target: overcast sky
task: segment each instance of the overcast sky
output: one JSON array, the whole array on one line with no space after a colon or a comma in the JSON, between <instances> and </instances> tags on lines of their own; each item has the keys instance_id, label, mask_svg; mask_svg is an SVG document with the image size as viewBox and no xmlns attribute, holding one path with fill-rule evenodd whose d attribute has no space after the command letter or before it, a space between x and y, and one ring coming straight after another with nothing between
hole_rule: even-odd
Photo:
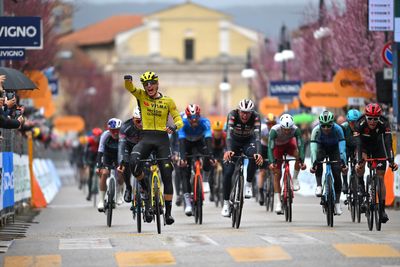
<instances>
[{"instance_id":1,"label":"overcast sky","mask_svg":"<svg viewBox=\"0 0 400 267\"><path fill-rule=\"evenodd\" d=\"M223 7L237 5L254 5L283 4L281 5L292 4L306 5L309 3L317 4L320 0L249 0L245 1L241 0L192 0L191 2L197 3L205 6L212 7ZM178 3L176 4L187 2L184 0L79 0L81 2L97 3L99 4L108 3L123 2L138 3L136 2L145 3L150 3L154 2L165 3ZM77 0L67 0L70 2L74 2L79 1Z\"/></svg>"}]
</instances>

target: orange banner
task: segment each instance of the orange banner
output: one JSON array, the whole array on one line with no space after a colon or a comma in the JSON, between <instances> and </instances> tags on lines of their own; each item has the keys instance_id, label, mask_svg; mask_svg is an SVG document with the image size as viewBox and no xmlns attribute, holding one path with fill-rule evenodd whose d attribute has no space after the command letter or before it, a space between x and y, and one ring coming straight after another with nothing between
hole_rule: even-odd
<instances>
[{"instance_id":1,"label":"orange banner","mask_svg":"<svg viewBox=\"0 0 400 267\"><path fill-rule=\"evenodd\" d=\"M361 75L359 70L353 69L340 69L336 74L333 79L333 86L338 93L342 97L355 97L372 98L376 95L366 90L365 83Z\"/></svg>"},{"instance_id":2,"label":"orange banner","mask_svg":"<svg viewBox=\"0 0 400 267\"><path fill-rule=\"evenodd\" d=\"M55 129L62 132L70 132L68 131L75 132L81 132L85 127L85 123L82 117L78 116L62 116L55 118L53 124L54 122Z\"/></svg>"},{"instance_id":3,"label":"orange banner","mask_svg":"<svg viewBox=\"0 0 400 267\"><path fill-rule=\"evenodd\" d=\"M277 97L263 97L259 102L259 111L263 116L267 116L268 113L272 113L276 116L280 116L281 114L285 112L285 104L281 103ZM299 99L295 98L292 103L287 104L287 109L295 109L299 108L300 102L299 104Z\"/></svg>"},{"instance_id":4,"label":"orange banner","mask_svg":"<svg viewBox=\"0 0 400 267\"><path fill-rule=\"evenodd\" d=\"M332 83L322 82L309 82L304 84L299 93L300 100L302 104L308 107L314 107L321 106L335 108L339 108L343 107L347 105L347 98L338 95L340 94L334 88Z\"/></svg>"}]
</instances>

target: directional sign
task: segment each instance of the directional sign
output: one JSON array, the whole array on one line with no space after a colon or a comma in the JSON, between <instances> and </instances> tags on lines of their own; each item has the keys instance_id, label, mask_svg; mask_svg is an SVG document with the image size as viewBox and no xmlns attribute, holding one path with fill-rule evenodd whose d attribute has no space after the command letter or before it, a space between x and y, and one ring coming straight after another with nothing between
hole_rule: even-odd
<instances>
[{"instance_id":1,"label":"directional sign","mask_svg":"<svg viewBox=\"0 0 400 267\"><path fill-rule=\"evenodd\" d=\"M5 48L14 48L37 49L42 49L43 39L42 22L41 17L9 17L3 16L5 17L0 17L0 47Z\"/></svg>"},{"instance_id":2,"label":"directional sign","mask_svg":"<svg viewBox=\"0 0 400 267\"><path fill-rule=\"evenodd\" d=\"M19 60L24 60L25 58L25 49L19 48L13 49L9 48L11 49L0 49L0 59L4 59Z\"/></svg>"},{"instance_id":3,"label":"directional sign","mask_svg":"<svg viewBox=\"0 0 400 267\"><path fill-rule=\"evenodd\" d=\"M382 51L381 55L383 60L388 66L392 66L392 59L393 59L391 47L392 46L392 42L387 42L389 43L386 43L382 50Z\"/></svg>"}]
</instances>

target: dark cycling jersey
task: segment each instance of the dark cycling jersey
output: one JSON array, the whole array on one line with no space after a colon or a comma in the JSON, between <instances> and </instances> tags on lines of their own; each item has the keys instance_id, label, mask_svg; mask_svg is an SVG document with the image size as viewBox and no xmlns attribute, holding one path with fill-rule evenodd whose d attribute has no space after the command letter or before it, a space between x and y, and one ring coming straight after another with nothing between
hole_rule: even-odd
<instances>
[{"instance_id":1,"label":"dark cycling jersey","mask_svg":"<svg viewBox=\"0 0 400 267\"><path fill-rule=\"evenodd\" d=\"M107 167L111 167L113 165L117 165L118 155L118 144L119 140L117 139L112 138L111 134L108 129L107 131L103 132L101 136L98 151L97 162L97 166L99 167L103 165Z\"/></svg>"},{"instance_id":2,"label":"dark cycling jersey","mask_svg":"<svg viewBox=\"0 0 400 267\"><path fill-rule=\"evenodd\" d=\"M232 142L233 140L241 143L245 143L251 141L249 140L255 139L257 154L261 154L261 149L260 136L261 126L260 117L257 112L253 111L249 120L245 123L242 122L239 115L239 110L235 109L230 112L227 119L228 123L227 130L227 150L230 151L232 150Z\"/></svg>"},{"instance_id":3,"label":"dark cycling jersey","mask_svg":"<svg viewBox=\"0 0 400 267\"><path fill-rule=\"evenodd\" d=\"M391 130L389 122L386 117L380 116L375 129L370 129L368 126L367 120L365 115L362 115L358 120L355 125L355 130L354 134L356 142L357 152L357 158L360 162L362 159L362 154L363 148L370 152L379 148L384 148L385 155L390 163L393 163L394 157L392 147L392 141Z\"/></svg>"},{"instance_id":4,"label":"dark cycling jersey","mask_svg":"<svg viewBox=\"0 0 400 267\"><path fill-rule=\"evenodd\" d=\"M120 129L119 137L118 158L118 163L121 164L121 162L129 163L129 155L131 152L133 147L138 143L141 138L141 129L138 129L134 124L133 119L127 119L122 125Z\"/></svg>"},{"instance_id":5,"label":"dark cycling jersey","mask_svg":"<svg viewBox=\"0 0 400 267\"><path fill-rule=\"evenodd\" d=\"M85 148L84 157L84 162L90 165L95 164L96 162L96 158L99 145L99 141L96 140L94 136L89 136L87 139L87 143Z\"/></svg>"}]
</instances>

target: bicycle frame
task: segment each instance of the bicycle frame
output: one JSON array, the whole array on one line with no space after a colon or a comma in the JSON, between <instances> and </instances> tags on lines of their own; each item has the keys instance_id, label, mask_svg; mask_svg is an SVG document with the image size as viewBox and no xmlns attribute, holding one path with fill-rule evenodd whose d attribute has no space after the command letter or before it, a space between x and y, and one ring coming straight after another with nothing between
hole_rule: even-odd
<instances>
[{"instance_id":1,"label":"bicycle frame","mask_svg":"<svg viewBox=\"0 0 400 267\"><path fill-rule=\"evenodd\" d=\"M249 163L248 156L238 156L239 158L236 163L235 168L234 174L235 180L231 192L230 197L232 216L232 227L236 227L238 229L240 225L241 219L242 210L244 201L243 193L244 189L244 183L247 178L247 167Z\"/></svg>"},{"instance_id":2,"label":"bicycle frame","mask_svg":"<svg viewBox=\"0 0 400 267\"><path fill-rule=\"evenodd\" d=\"M322 201L325 213L326 213L327 219L327 225L331 227L333 227L334 208L334 206L336 202L336 195L334 187L334 177L332 171L331 164L333 163L337 163L340 161L328 161L328 159L325 161L320 163L325 163L326 165L325 177L323 185L323 190Z\"/></svg>"},{"instance_id":3,"label":"bicycle frame","mask_svg":"<svg viewBox=\"0 0 400 267\"><path fill-rule=\"evenodd\" d=\"M198 185L199 183L197 182L200 182L201 198L202 201L204 201L204 189L202 185L203 185L203 178L201 172L201 163L200 159L196 159L195 164L194 162L195 167L195 171L193 184L194 192L193 190L194 197L193 195L193 200L196 201L198 200L198 196L197 191L199 190ZM198 181L199 180L201 181Z\"/></svg>"},{"instance_id":4,"label":"bicycle frame","mask_svg":"<svg viewBox=\"0 0 400 267\"><path fill-rule=\"evenodd\" d=\"M163 193L161 185L161 181L158 174L158 166L157 164L153 164L150 166L150 170L152 174L151 179L151 206L154 207L155 207L156 203L155 204L156 194L158 193L161 206L162 207L164 207L164 202Z\"/></svg>"}]
</instances>

